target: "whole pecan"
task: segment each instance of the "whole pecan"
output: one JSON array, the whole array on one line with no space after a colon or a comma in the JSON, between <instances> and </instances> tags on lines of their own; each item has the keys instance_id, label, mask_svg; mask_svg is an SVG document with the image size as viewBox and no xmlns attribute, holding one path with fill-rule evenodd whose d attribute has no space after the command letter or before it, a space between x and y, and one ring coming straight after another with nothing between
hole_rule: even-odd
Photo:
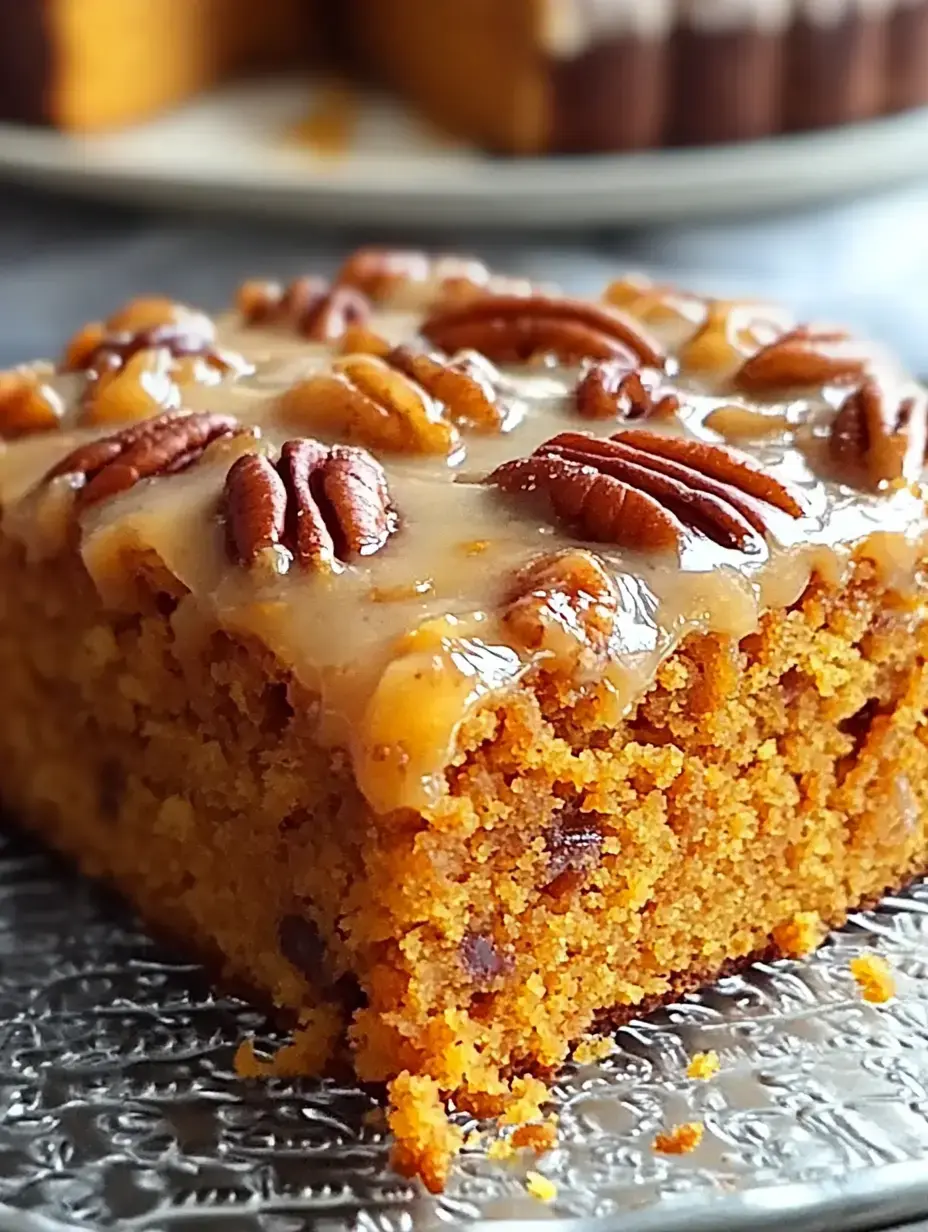
<instances>
[{"instance_id":1,"label":"whole pecan","mask_svg":"<svg viewBox=\"0 0 928 1232\"><path fill-rule=\"evenodd\" d=\"M248 326L286 326L310 341L326 342L341 338L351 326L363 324L371 317L371 303L360 291L347 286L331 286L322 278L306 276L291 281L286 287L276 283L245 283L238 290L236 302L243 321Z\"/></svg>"},{"instance_id":2,"label":"whole pecan","mask_svg":"<svg viewBox=\"0 0 928 1232\"><path fill-rule=\"evenodd\" d=\"M394 369L405 374L445 407L445 418L456 425L487 432L499 431L505 424L507 409L499 397L496 383L501 381L500 374L480 355L458 355L453 359L441 358L409 346L398 346L385 355L385 362Z\"/></svg>"},{"instance_id":3,"label":"whole pecan","mask_svg":"<svg viewBox=\"0 0 928 1232\"><path fill-rule=\"evenodd\" d=\"M865 375L874 357L873 349L839 329L801 326L785 333L758 351L743 363L733 379L736 387L750 393L765 394L800 388L845 383L858 380Z\"/></svg>"},{"instance_id":4,"label":"whole pecan","mask_svg":"<svg viewBox=\"0 0 928 1232\"><path fill-rule=\"evenodd\" d=\"M862 480L869 485L878 486L881 482L918 477L924 463L926 448L926 418L928 414L928 394L918 387L894 388L887 380L874 377L866 380L843 401L832 422L828 442L830 456L852 480Z\"/></svg>"},{"instance_id":5,"label":"whole pecan","mask_svg":"<svg viewBox=\"0 0 928 1232\"><path fill-rule=\"evenodd\" d=\"M771 507L798 519L804 512L802 503L788 488L747 460L720 446L629 428L604 441L578 433L562 433L540 447L530 457L506 463L490 475L487 481L508 492L541 492L547 496L555 513L588 539L645 551L678 548L687 529L726 548L753 555L763 551Z\"/></svg>"},{"instance_id":6,"label":"whole pecan","mask_svg":"<svg viewBox=\"0 0 928 1232\"><path fill-rule=\"evenodd\" d=\"M545 296L487 295L461 306L438 311L426 319L421 328L422 335L448 354L470 348L497 362L521 362L540 355L552 355L565 364L585 359L627 358L629 368L640 364L662 368L665 358L659 343L647 334L639 323L611 308L568 298Z\"/></svg>"},{"instance_id":7,"label":"whole pecan","mask_svg":"<svg viewBox=\"0 0 928 1232\"><path fill-rule=\"evenodd\" d=\"M621 360L605 360L592 363L578 381L575 392L576 409L583 418L606 420L633 420L649 418L670 418L680 409L681 401L675 393L661 389L662 374L652 369L632 370Z\"/></svg>"},{"instance_id":8,"label":"whole pecan","mask_svg":"<svg viewBox=\"0 0 928 1232\"><path fill-rule=\"evenodd\" d=\"M144 422L77 448L54 466L44 477L43 484L63 475L76 476L81 482L76 499L77 508L84 508L129 489L143 479L177 473L196 463L210 443L246 431L232 416L212 413L176 411L163 414Z\"/></svg>"},{"instance_id":9,"label":"whole pecan","mask_svg":"<svg viewBox=\"0 0 928 1232\"><path fill-rule=\"evenodd\" d=\"M231 466L226 479L223 502L229 547L233 559L244 566L254 563L266 549L281 545L303 568L329 571L353 557L370 555L381 549L398 525L383 468L366 450L344 445L328 446L309 437L285 442L276 465L261 455L244 455Z\"/></svg>"},{"instance_id":10,"label":"whole pecan","mask_svg":"<svg viewBox=\"0 0 928 1232\"><path fill-rule=\"evenodd\" d=\"M569 548L536 558L516 574L506 598L502 616L503 623L516 642L527 650L542 655L541 668L577 673L592 677L599 675L608 658L619 599L616 583L596 555L582 549Z\"/></svg>"},{"instance_id":11,"label":"whole pecan","mask_svg":"<svg viewBox=\"0 0 928 1232\"><path fill-rule=\"evenodd\" d=\"M281 411L286 419L296 419L318 430L343 434L350 440L368 447L398 452L450 455L460 447L460 437L454 425L444 418L444 406L406 375L375 355L359 354L345 356L335 361L332 372L314 375L292 387L281 398Z\"/></svg>"}]
</instances>

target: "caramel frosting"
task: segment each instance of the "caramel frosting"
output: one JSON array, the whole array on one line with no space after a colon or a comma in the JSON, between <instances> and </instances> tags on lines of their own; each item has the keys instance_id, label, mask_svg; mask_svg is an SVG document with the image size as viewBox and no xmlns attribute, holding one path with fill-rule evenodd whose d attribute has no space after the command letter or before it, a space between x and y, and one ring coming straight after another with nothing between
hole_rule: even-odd
<instances>
[{"instance_id":1,"label":"caramel frosting","mask_svg":"<svg viewBox=\"0 0 928 1232\"><path fill-rule=\"evenodd\" d=\"M889 355L831 326L803 326L770 304L712 301L638 278L614 282L597 304L493 277L475 262L364 252L350 262L331 288L297 286L244 292L240 308L214 320L186 308L143 301L72 341L61 364L19 369L0 378L0 496L4 533L23 542L29 561L77 550L107 606L133 604L132 569L155 561L183 597L171 615L179 655L195 655L216 627L265 645L318 700L318 739L351 754L359 786L376 813L435 805L464 719L543 674L601 706L605 723L619 722L650 685L661 662L690 633L715 632L741 638L755 630L762 612L794 603L815 573L839 582L857 558L872 559L890 587L910 587L928 530L920 481L925 447L926 396Z\"/></svg>"}]
</instances>

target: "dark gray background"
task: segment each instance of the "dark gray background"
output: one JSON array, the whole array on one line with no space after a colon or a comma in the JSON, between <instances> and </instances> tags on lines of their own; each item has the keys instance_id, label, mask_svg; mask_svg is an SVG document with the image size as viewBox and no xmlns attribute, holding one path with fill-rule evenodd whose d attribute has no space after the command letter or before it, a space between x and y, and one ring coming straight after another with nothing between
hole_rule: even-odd
<instances>
[{"instance_id":1,"label":"dark gray background","mask_svg":"<svg viewBox=\"0 0 928 1232\"><path fill-rule=\"evenodd\" d=\"M351 247L376 240L477 252L502 269L560 281L576 292L594 292L624 267L651 268L714 293L763 293L791 302L803 315L845 321L896 346L916 371L928 374L928 182L857 200L786 214L638 231L541 233L446 230L383 233L375 227L362 231L229 217L225 214L170 215L52 197L7 187L0 192L0 365L56 354L70 330L106 312L132 294L162 292L214 310L222 306L242 277L260 275L285 277L304 272L330 272Z\"/></svg>"}]
</instances>

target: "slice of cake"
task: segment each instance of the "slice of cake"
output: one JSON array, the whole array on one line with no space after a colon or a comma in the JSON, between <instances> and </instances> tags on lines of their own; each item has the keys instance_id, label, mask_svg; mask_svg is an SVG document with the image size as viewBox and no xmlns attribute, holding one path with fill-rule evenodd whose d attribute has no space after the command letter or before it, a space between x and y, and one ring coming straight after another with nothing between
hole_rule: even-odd
<instances>
[{"instance_id":1,"label":"slice of cake","mask_svg":"<svg viewBox=\"0 0 928 1232\"><path fill-rule=\"evenodd\" d=\"M428 120L494 151L519 154L618 150L743 140L864 120L928 103L928 0L267 0L259 6L248 0L0 0L0 117L84 131L117 126L146 117L227 77L262 68L285 68L326 58L329 64L349 65L405 96Z\"/></svg>"},{"instance_id":2,"label":"slice of cake","mask_svg":"<svg viewBox=\"0 0 928 1232\"><path fill-rule=\"evenodd\" d=\"M397 1166L440 1188L460 1138L445 1105L524 1124L543 1116L544 1085L576 1041L762 955L801 953L849 912L928 868L928 708L924 490L926 395L886 353L835 326L803 324L764 302L719 302L636 278L615 282L596 303L494 277L476 261L371 251L356 254L331 285L318 278L243 286L235 311L217 320L166 300L140 300L77 334L56 364L26 365L0 380L0 637L2 800L13 816L123 891L150 923L295 1025L293 1043L268 1064L242 1042L241 1073L316 1073L349 1059L360 1080L389 1083Z\"/></svg>"},{"instance_id":3,"label":"slice of cake","mask_svg":"<svg viewBox=\"0 0 928 1232\"><path fill-rule=\"evenodd\" d=\"M151 116L232 75L310 62L318 48L311 0L163 0L0 0L0 118L82 131L119 127Z\"/></svg>"}]
</instances>

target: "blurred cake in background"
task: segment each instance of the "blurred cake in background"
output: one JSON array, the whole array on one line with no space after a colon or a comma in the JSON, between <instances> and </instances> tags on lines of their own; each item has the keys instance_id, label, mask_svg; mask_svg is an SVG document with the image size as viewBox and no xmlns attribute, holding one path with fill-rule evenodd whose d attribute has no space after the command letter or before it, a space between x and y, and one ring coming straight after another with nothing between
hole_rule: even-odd
<instances>
[{"instance_id":1,"label":"blurred cake in background","mask_svg":"<svg viewBox=\"0 0 928 1232\"><path fill-rule=\"evenodd\" d=\"M842 124L928 104L928 0L258 0L0 0L0 118L86 131L133 123L232 75L328 60L396 90L435 123L495 151L520 154L614 150L733 141Z\"/></svg>"}]
</instances>

